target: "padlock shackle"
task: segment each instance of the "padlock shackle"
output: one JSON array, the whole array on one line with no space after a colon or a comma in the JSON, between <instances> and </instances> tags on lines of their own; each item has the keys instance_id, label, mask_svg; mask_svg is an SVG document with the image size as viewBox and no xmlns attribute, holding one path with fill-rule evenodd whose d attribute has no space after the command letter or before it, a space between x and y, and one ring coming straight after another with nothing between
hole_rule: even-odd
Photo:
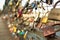
<instances>
[{"instance_id":1,"label":"padlock shackle","mask_svg":"<svg viewBox=\"0 0 60 40\"><path fill-rule=\"evenodd\" d=\"M58 1L57 1L53 7L54 9L56 6L60 1L60 0Z\"/></svg>"}]
</instances>

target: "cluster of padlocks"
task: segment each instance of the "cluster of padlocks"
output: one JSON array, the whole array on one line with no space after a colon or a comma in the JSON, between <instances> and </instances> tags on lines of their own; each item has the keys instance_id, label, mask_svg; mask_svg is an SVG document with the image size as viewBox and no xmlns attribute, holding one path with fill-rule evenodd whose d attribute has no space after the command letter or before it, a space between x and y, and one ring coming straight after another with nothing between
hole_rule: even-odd
<instances>
[{"instance_id":1,"label":"cluster of padlocks","mask_svg":"<svg viewBox=\"0 0 60 40\"><path fill-rule=\"evenodd\" d=\"M46 40L45 36L47 36L55 33L54 28L48 26L54 25L55 22L54 22L50 20L48 20L49 11L46 11L43 5L44 0L43 2L43 0L38 1L34 0L31 4L30 1L32 0L25 0L26 2L27 3L23 3L23 0L10 0L8 3L8 9L9 7L7 16L5 16L2 18L7 20L7 22L9 30L13 37L14 35L15 38L19 37L19 40ZM46 0L47 5L48 4L52 4L53 3L48 3L48 0ZM51 2L53 0L49 1ZM24 4L26 5L21 5ZM50 23L49 24L49 22L50 22ZM48 31L47 32L47 30L48 30Z\"/></svg>"}]
</instances>

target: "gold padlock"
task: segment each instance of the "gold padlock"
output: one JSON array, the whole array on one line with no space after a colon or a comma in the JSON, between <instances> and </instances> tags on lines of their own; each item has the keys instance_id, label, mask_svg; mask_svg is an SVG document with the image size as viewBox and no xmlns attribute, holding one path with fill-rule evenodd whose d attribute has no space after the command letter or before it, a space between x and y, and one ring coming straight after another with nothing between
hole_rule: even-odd
<instances>
[{"instance_id":1,"label":"gold padlock","mask_svg":"<svg viewBox=\"0 0 60 40\"><path fill-rule=\"evenodd\" d=\"M42 19L42 23L47 23L48 19L48 17L44 16Z\"/></svg>"},{"instance_id":2,"label":"gold padlock","mask_svg":"<svg viewBox=\"0 0 60 40\"><path fill-rule=\"evenodd\" d=\"M28 31L26 31L26 32L23 37L25 38L23 39L26 39Z\"/></svg>"},{"instance_id":3,"label":"gold padlock","mask_svg":"<svg viewBox=\"0 0 60 40\"><path fill-rule=\"evenodd\" d=\"M13 32L16 32L16 28L17 30L16 26L13 26Z\"/></svg>"},{"instance_id":4,"label":"gold padlock","mask_svg":"<svg viewBox=\"0 0 60 40\"><path fill-rule=\"evenodd\" d=\"M42 21L41 19L42 23L47 23L48 19L48 11L43 18L42 16Z\"/></svg>"}]
</instances>

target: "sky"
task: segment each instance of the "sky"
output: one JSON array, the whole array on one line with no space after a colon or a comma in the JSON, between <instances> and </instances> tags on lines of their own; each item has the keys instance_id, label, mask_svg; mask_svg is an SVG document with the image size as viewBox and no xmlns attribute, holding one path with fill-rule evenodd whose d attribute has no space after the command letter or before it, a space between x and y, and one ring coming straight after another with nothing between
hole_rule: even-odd
<instances>
[{"instance_id":1,"label":"sky","mask_svg":"<svg viewBox=\"0 0 60 40\"><path fill-rule=\"evenodd\" d=\"M3 6L5 2L5 0L0 0L0 10L3 10Z\"/></svg>"}]
</instances>

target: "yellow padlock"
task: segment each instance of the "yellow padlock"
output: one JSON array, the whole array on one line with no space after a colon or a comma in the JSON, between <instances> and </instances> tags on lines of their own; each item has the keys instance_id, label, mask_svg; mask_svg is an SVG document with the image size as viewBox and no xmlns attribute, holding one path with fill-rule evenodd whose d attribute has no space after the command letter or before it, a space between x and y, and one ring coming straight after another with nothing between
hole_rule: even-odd
<instances>
[{"instance_id":1,"label":"yellow padlock","mask_svg":"<svg viewBox=\"0 0 60 40\"><path fill-rule=\"evenodd\" d=\"M47 23L48 19L48 17L43 17L42 19L42 23Z\"/></svg>"},{"instance_id":2,"label":"yellow padlock","mask_svg":"<svg viewBox=\"0 0 60 40\"><path fill-rule=\"evenodd\" d=\"M48 19L49 11L47 11L44 17L43 16L41 21L43 22L41 23L47 23Z\"/></svg>"},{"instance_id":3,"label":"yellow padlock","mask_svg":"<svg viewBox=\"0 0 60 40\"><path fill-rule=\"evenodd\" d=\"M24 39L26 39L26 33L24 36Z\"/></svg>"},{"instance_id":4,"label":"yellow padlock","mask_svg":"<svg viewBox=\"0 0 60 40\"><path fill-rule=\"evenodd\" d=\"M13 32L16 32L16 28L17 30L16 26L13 26Z\"/></svg>"},{"instance_id":5,"label":"yellow padlock","mask_svg":"<svg viewBox=\"0 0 60 40\"><path fill-rule=\"evenodd\" d=\"M29 31L26 31L26 32L23 37L24 37L25 40L28 32Z\"/></svg>"},{"instance_id":6,"label":"yellow padlock","mask_svg":"<svg viewBox=\"0 0 60 40\"><path fill-rule=\"evenodd\" d=\"M11 1L9 5L12 5L12 3Z\"/></svg>"},{"instance_id":7,"label":"yellow padlock","mask_svg":"<svg viewBox=\"0 0 60 40\"><path fill-rule=\"evenodd\" d=\"M48 11L47 14L46 13L44 17L42 17L42 21L41 19L42 23L47 23L48 19Z\"/></svg>"}]
</instances>

